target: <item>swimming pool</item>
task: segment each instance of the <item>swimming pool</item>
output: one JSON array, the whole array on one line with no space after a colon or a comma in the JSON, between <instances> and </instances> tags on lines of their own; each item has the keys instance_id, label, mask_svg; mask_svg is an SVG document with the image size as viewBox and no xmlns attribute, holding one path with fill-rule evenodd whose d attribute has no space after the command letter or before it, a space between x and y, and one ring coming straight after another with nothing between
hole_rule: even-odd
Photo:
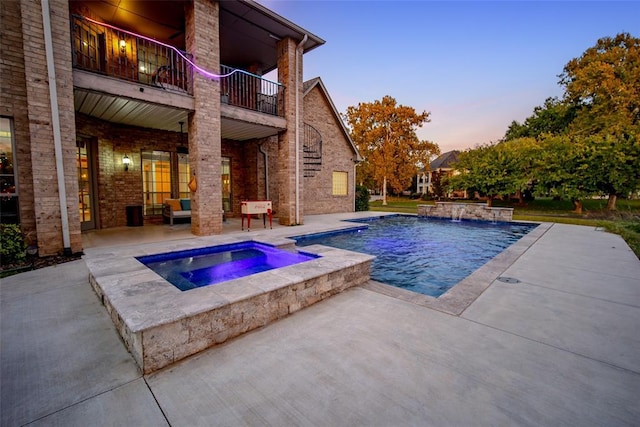
<instances>
[{"instance_id":1,"label":"swimming pool","mask_svg":"<svg viewBox=\"0 0 640 427\"><path fill-rule=\"evenodd\" d=\"M318 255L301 252L290 252L252 241L229 244L139 257L135 258L179 289L183 291L243 277L273 269L287 266L318 258Z\"/></svg>"},{"instance_id":2,"label":"swimming pool","mask_svg":"<svg viewBox=\"0 0 640 427\"><path fill-rule=\"evenodd\" d=\"M377 281L422 294L438 297L532 230L538 224L508 223L493 223L486 221L454 221L443 219L429 219L403 215L393 215L382 218L360 219L351 221L367 224L350 230L292 237L298 246L306 246L312 244L320 244L377 256L371 267L371 278Z\"/></svg>"}]
</instances>

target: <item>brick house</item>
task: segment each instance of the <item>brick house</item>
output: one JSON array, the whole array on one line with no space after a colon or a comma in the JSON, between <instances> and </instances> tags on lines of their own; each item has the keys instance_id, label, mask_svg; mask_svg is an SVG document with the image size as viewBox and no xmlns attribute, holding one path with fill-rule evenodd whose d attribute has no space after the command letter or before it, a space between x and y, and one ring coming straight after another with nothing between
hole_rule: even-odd
<instances>
[{"instance_id":1,"label":"brick house","mask_svg":"<svg viewBox=\"0 0 640 427\"><path fill-rule=\"evenodd\" d=\"M224 1L194 0L121 2L78 0L8 0L0 2L0 129L2 222L19 222L30 243L37 244L40 255L82 251L82 231L127 225L128 207L141 207L144 224L162 224L162 206L166 198L190 198L192 234L207 235L222 233L223 216L239 216L241 200L272 200L275 214L282 225L304 223L304 214L354 211L354 165L359 156L320 78L302 83L303 54L325 43L322 39L251 0ZM279 82L269 81L262 76L276 69ZM189 182L196 184L196 191L189 190Z\"/></svg>"}]
</instances>

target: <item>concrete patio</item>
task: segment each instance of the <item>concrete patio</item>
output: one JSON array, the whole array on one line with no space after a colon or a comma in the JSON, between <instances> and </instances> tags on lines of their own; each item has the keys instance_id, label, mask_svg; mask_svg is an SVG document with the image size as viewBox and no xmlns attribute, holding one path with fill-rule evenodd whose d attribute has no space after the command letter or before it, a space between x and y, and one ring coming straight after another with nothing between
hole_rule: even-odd
<instances>
[{"instance_id":1,"label":"concrete patio","mask_svg":"<svg viewBox=\"0 0 640 427\"><path fill-rule=\"evenodd\" d=\"M498 277L516 279L507 283L491 277L485 289L458 314L380 292L376 282L352 288L278 321L203 352L144 377L122 343L104 307L88 283L88 271L84 259L3 279L0 285L1 309L0 372L1 426L81 426L94 425L133 426L294 425L327 426L523 425L628 426L640 423L640 261L620 237L591 227L550 224L516 257L499 265ZM191 238L187 225L167 228L142 227L129 233L86 235L87 256L99 256L102 250L114 250L117 246ZM337 221L356 214L306 217L304 226L254 230L244 235L295 235L336 226ZM232 221L224 235L240 233Z\"/></svg>"}]
</instances>

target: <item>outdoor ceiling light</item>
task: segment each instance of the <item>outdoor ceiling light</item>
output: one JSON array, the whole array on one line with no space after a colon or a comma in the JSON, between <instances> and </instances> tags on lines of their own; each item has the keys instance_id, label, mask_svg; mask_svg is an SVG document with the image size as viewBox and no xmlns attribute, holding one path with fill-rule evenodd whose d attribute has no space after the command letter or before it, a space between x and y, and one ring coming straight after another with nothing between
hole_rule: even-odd
<instances>
[{"instance_id":1,"label":"outdoor ceiling light","mask_svg":"<svg viewBox=\"0 0 640 427\"><path fill-rule=\"evenodd\" d=\"M130 163L130 158L125 154L123 158L122 162L124 166L124 170L127 171Z\"/></svg>"}]
</instances>

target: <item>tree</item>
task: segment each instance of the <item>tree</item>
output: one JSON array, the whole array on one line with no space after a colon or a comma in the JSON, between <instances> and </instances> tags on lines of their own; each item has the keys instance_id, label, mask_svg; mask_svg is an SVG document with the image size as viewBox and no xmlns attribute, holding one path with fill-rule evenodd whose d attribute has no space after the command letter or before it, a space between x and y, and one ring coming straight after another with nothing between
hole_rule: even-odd
<instances>
[{"instance_id":1,"label":"tree","mask_svg":"<svg viewBox=\"0 0 640 427\"><path fill-rule=\"evenodd\" d=\"M541 141L539 155L536 159L537 163L534 169L538 192L556 197L569 198L574 204L574 212L582 214L582 200L598 193L596 181L597 174L592 172L594 146L592 142L583 139L573 140L567 136L550 136Z\"/></svg>"},{"instance_id":2,"label":"tree","mask_svg":"<svg viewBox=\"0 0 640 427\"><path fill-rule=\"evenodd\" d=\"M507 141L519 138L530 137L536 138L547 134L556 135L565 133L575 117L576 113L576 106L564 102L557 98L546 98L544 105L535 107L533 115L524 120L523 125L514 120L506 132L503 140Z\"/></svg>"},{"instance_id":3,"label":"tree","mask_svg":"<svg viewBox=\"0 0 640 427\"><path fill-rule=\"evenodd\" d=\"M613 210L619 194L632 191L638 188L638 171L640 167L640 159L637 146L640 135L640 40L627 33L621 33L614 37L605 37L598 40L595 46L588 49L579 57L568 62L560 76L560 84L565 87L564 103L575 106L577 113L570 126L570 135L578 137L593 138L583 142L588 145L599 140L603 145L593 147L597 151L602 151L599 156L608 169L596 168L599 173L599 188L609 192L608 209Z\"/></svg>"},{"instance_id":4,"label":"tree","mask_svg":"<svg viewBox=\"0 0 640 427\"><path fill-rule=\"evenodd\" d=\"M458 157L458 161L454 165L458 173L451 176L448 180L449 191L458 188L465 188L470 194L477 192L482 196L486 196L488 205L491 206L493 198L499 195L508 195L516 193L521 195L523 190L529 186L534 178L534 171L536 154L539 149L538 145L533 138L521 138L516 140L494 144L480 145L473 149L469 149L461 153Z\"/></svg>"},{"instance_id":5,"label":"tree","mask_svg":"<svg viewBox=\"0 0 640 427\"><path fill-rule=\"evenodd\" d=\"M571 126L574 134L597 134L620 135L637 134L640 129L640 39L632 37L629 33L621 33L614 37L605 37L598 40L595 46L587 49L581 57L570 60L565 66L560 77L560 83L565 89L564 102L580 108Z\"/></svg>"},{"instance_id":6,"label":"tree","mask_svg":"<svg viewBox=\"0 0 640 427\"><path fill-rule=\"evenodd\" d=\"M360 174L357 178L358 182L366 182L368 178L365 173L383 190L383 204L386 204L386 191L388 186L396 192L400 192L410 184L412 178L417 172L419 165L428 165L431 157L439 153L438 145L432 142L419 140L415 131L425 123L429 122L429 113L425 111L419 114L413 108L397 104L396 100L390 96L386 96L371 103L360 103L356 106L348 106L345 118L351 131L351 137L364 157L363 165L357 169Z\"/></svg>"}]
</instances>

